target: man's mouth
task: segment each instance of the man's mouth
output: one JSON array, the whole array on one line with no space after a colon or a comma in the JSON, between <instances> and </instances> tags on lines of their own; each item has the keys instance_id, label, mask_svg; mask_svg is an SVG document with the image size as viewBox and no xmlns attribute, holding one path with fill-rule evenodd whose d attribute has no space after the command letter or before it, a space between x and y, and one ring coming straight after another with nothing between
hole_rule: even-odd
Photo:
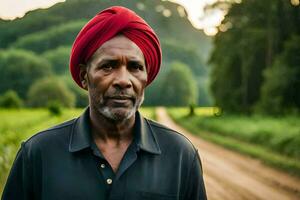
<instances>
[{"instance_id":1,"label":"man's mouth","mask_svg":"<svg viewBox=\"0 0 300 200\"><path fill-rule=\"evenodd\" d=\"M124 105L129 103L134 102L134 98L131 96L110 96L112 97L107 97L107 99L115 104L120 105Z\"/></svg>"}]
</instances>

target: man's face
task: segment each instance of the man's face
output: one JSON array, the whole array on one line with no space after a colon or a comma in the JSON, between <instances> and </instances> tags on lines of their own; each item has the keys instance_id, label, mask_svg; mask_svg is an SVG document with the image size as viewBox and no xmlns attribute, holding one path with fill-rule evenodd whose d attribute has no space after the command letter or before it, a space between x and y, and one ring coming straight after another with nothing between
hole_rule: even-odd
<instances>
[{"instance_id":1,"label":"man's face","mask_svg":"<svg viewBox=\"0 0 300 200\"><path fill-rule=\"evenodd\" d=\"M98 113L110 120L117 121L122 121L133 117L135 113L142 103L144 96L144 89L147 83L147 75L145 62L143 54L136 44L124 36L117 36L106 42L97 50L89 61L86 74L87 84L87 88L89 92L89 97L91 108L96 109Z\"/></svg>"}]
</instances>

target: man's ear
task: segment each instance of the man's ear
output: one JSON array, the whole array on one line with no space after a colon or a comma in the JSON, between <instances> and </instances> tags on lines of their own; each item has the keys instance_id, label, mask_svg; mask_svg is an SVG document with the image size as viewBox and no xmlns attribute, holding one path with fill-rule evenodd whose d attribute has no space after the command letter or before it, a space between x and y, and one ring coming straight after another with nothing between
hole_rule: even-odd
<instances>
[{"instance_id":1,"label":"man's ear","mask_svg":"<svg viewBox=\"0 0 300 200\"><path fill-rule=\"evenodd\" d=\"M88 73L87 70L87 66L82 64L79 65L80 69L79 77L83 88L87 90L88 90L88 86L87 73Z\"/></svg>"}]
</instances>

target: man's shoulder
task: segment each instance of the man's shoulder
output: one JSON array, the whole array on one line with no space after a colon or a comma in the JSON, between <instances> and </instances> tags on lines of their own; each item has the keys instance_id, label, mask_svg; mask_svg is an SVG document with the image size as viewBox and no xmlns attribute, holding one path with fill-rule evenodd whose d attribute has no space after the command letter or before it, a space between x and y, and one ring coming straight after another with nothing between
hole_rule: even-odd
<instances>
[{"instance_id":1,"label":"man's shoulder","mask_svg":"<svg viewBox=\"0 0 300 200\"><path fill-rule=\"evenodd\" d=\"M50 145L60 141L65 140L69 138L69 135L76 120L77 119L72 119L67 121L49 128L41 131L35 134L25 141L24 140L24 145L28 147L41 146Z\"/></svg>"},{"instance_id":2,"label":"man's shoulder","mask_svg":"<svg viewBox=\"0 0 300 200\"><path fill-rule=\"evenodd\" d=\"M157 138L157 139L160 144L161 148L165 147L169 148L171 147L174 149L178 148L176 149L183 151L187 151L193 154L196 152L196 149L192 143L186 136L179 132L159 123L155 121L147 119L147 121L151 128Z\"/></svg>"}]
</instances>

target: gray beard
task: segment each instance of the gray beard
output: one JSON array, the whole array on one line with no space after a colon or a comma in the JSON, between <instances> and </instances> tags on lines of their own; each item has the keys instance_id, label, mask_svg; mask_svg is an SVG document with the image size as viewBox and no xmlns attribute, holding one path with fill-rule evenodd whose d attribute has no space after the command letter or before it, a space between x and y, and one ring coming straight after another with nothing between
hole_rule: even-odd
<instances>
[{"instance_id":1,"label":"gray beard","mask_svg":"<svg viewBox=\"0 0 300 200\"><path fill-rule=\"evenodd\" d=\"M123 114L124 113L114 112L110 107L106 106L98 106L104 104L104 101L103 96L100 101L100 102L97 107L98 112L106 118L110 120L110 121L119 122L125 121L129 119L134 116L136 112L142 104L144 100L144 93L143 93L141 98L136 99L136 100L133 106L130 110Z\"/></svg>"}]
</instances>

